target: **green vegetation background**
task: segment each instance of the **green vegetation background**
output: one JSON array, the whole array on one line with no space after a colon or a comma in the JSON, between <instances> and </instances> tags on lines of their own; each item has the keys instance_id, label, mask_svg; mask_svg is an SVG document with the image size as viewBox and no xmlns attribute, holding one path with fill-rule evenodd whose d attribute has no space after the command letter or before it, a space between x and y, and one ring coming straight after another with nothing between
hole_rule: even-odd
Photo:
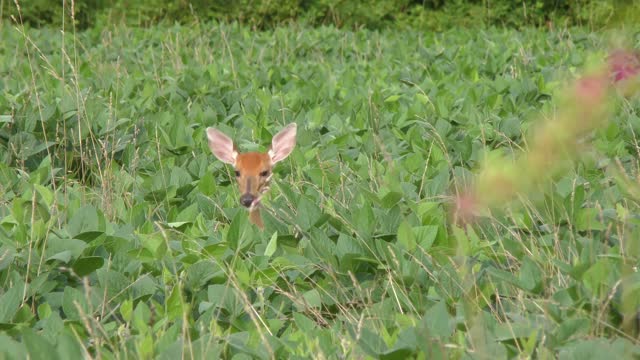
<instances>
[{"instance_id":1,"label":"green vegetation background","mask_svg":"<svg viewBox=\"0 0 640 360\"><path fill-rule=\"evenodd\" d=\"M21 9L22 22L32 26L52 25L59 27L73 19L78 29L117 23L148 26L161 22L174 23L190 23L194 21L238 21L243 24L260 28L268 28L294 21L312 26L325 25L354 28L363 27L369 28L394 27L402 26L417 29L443 30L453 26L536 26L556 24L564 27L578 25L596 28L623 21L636 21L632 16L639 5L637 0L481 0L255 0L151 0L139 1L117 0L82 0L70 1L31 0L17 2ZM3 0L0 4L3 18L19 15L14 0Z\"/></svg>"},{"instance_id":2,"label":"green vegetation background","mask_svg":"<svg viewBox=\"0 0 640 360\"><path fill-rule=\"evenodd\" d=\"M13 2L3 1L0 52L0 358L32 359L271 358L457 358L617 359L639 357L640 272L639 99L617 99L610 122L584 139L584 156L552 183L542 184L533 195L464 229L453 224L449 215L454 194L464 187L486 157L517 154L527 148L525 136L540 118L551 117L558 110L555 95L592 57L603 59L608 52L608 35L590 29L615 22L615 2L572 2L570 6L550 2L438 2L378 2L367 9L350 2L242 2L230 10L209 2L149 2L130 5L83 2L73 3L76 28L71 27L71 2L64 11L48 1L21 2L23 25ZM250 227L232 182L232 169L213 158L206 145L204 128L214 125L232 136L243 150L264 149L273 134L290 121L299 125L298 147L274 171L274 186L264 202L265 233ZM637 49L640 33L632 25L628 41Z\"/></svg>"}]
</instances>

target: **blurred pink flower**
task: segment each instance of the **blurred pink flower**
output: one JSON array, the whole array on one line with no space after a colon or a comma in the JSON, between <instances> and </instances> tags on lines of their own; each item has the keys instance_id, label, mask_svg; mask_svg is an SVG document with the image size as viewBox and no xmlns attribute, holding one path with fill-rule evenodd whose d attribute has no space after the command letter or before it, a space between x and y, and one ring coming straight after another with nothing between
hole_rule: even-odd
<instances>
[{"instance_id":1,"label":"blurred pink flower","mask_svg":"<svg viewBox=\"0 0 640 360\"><path fill-rule=\"evenodd\" d=\"M483 206L472 193L467 192L459 195L455 198L454 221L456 223L462 225L474 222L477 216L478 206Z\"/></svg>"},{"instance_id":2,"label":"blurred pink flower","mask_svg":"<svg viewBox=\"0 0 640 360\"><path fill-rule=\"evenodd\" d=\"M519 157L512 166L508 166L499 158L488 161L478 175L473 189L460 195L455 199L454 220L458 223L471 223L486 209L499 207L514 199L519 194L526 194L533 191L535 185L551 178L562 170L567 162L577 157L580 152L579 139L589 132L607 123L612 109L610 96L613 90L625 96L640 92L640 52L623 49L613 51L609 56L605 66L593 68L566 88L560 110L549 121L543 122L533 134L528 152Z\"/></svg>"},{"instance_id":3,"label":"blurred pink flower","mask_svg":"<svg viewBox=\"0 0 640 360\"><path fill-rule=\"evenodd\" d=\"M605 76L598 74L588 75L578 80L577 81L575 87L575 98L578 104L586 106L593 106L598 105L604 100L608 86L608 82Z\"/></svg>"},{"instance_id":4,"label":"blurred pink flower","mask_svg":"<svg viewBox=\"0 0 640 360\"><path fill-rule=\"evenodd\" d=\"M621 49L615 51L609 56L608 61L609 67L614 83L628 79L637 75L640 73L640 53Z\"/></svg>"}]
</instances>

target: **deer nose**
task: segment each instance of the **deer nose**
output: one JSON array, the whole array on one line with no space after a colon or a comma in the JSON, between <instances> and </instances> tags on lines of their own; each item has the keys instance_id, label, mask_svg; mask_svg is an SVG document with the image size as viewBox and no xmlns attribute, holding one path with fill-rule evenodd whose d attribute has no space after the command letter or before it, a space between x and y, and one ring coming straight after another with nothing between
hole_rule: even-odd
<instances>
[{"instance_id":1,"label":"deer nose","mask_svg":"<svg viewBox=\"0 0 640 360\"><path fill-rule=\"evenodd\" d=\"M249 194L245 194L241 196L240 201L241 205L242 205L246 207L250 207L254 201L255 199L255 197L253 195Z\"/></svg>"}]
</instances>

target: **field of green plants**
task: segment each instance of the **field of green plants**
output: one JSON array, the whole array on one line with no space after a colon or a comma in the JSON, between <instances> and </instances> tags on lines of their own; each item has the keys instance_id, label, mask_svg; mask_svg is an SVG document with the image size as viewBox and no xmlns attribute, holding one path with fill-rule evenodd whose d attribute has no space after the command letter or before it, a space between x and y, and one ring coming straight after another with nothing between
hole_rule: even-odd
<instances>
[{"instance_id":1,"label":"field of green plants","mask_svg":"<svg viewBox=\"0 0 640 360\"><path fill-rule=\"evenodd\" d=\"M451 30L444 32L344 30L292 26L261 32L237 25L160 26L148 29L121 27L88 30L77 34L69 29L29 29L5 23L0 31L0 358L60 359L299 358L467 359L504 358L616 359L640 357L640 186L638 169L640 120L638 99L616 99L609 123L581 140L582 156L557 177L465 226L455 224L451 215L455 196L469 184L488 156L515 155L527 149L526 133L558 111L557 95L567 80L575 78L590 58L604 58L609 46L607 35L580 30ZM205 127L214 126L233 137L242 151L267 149L272 136L290 122L298 123L298 144L292 155L275 168L272 188L263 201L264 232L249 224L233 179L233 168L215 159L207 146ZM638 32L629 38L635 48L640 44Z\"/></svg>"}]
</instances>

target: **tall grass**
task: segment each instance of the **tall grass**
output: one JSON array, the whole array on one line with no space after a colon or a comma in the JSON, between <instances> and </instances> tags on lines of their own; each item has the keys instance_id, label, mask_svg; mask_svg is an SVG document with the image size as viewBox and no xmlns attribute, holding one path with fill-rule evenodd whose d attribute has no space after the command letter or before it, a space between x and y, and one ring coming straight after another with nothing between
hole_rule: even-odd
<instances>
[{"instance_id":1,"label":"tall grass","mask_svg":"<svg viewBox=\"0 0 640 360\"><path fill-rule=\"evenodd\" d=\"M479 176L483 159L515 158L526 149L547 148L526 137L542 122L557 118L564 108L557 90L579 75L590 54L605 58L605 36L574 28L555 31L489 29L480 31L458 29L432 35L413 31L343 31L330 28L309 29L295 25L262 32L232 24L197 24L193 27L169 26L147 29L121 26L77 32L72 29L31 29L18 22L3 25L4 40L0 46L3 97L0 101L0 190L0 352L8 357L176 358L249 356L263 358L300 357L476 358L505 357L638 356L637 323L637 124L637 99L610 95L607 124L579 133L585 140L575 145L583 155L548 178L508 197L516 200L462 228L449 217L457 195ZM299 124L298 149L276 169L274 188L266 202L264 233L250 226L232 185L232 171L209 155L204 129L212 124L234 137L242 150L264 150L274 132L290 121ZM540 175L525 167L517 169L518 180ZM505 186L495 185L482 193L505 194Z\"/></svg>"}]
</instances>

